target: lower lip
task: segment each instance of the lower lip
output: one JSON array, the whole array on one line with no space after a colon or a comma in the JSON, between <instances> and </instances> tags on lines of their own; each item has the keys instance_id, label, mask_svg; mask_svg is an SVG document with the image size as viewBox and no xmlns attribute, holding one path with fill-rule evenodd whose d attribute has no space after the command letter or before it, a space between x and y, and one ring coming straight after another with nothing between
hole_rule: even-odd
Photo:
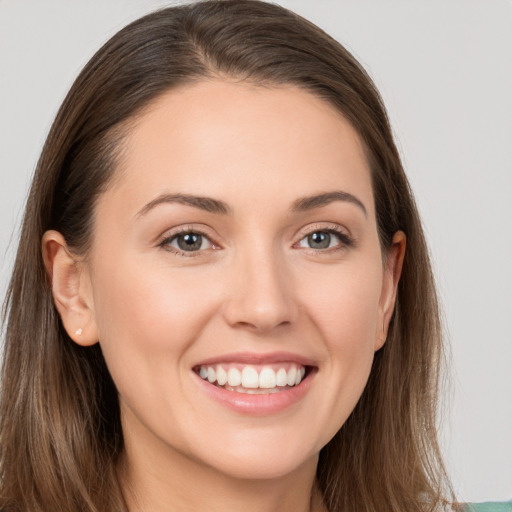
<instances>
[{"instance_id":1,"label":"lower lip","mask_svg":"<svg viewBox=\"0 0 512 512\"><path fill-rule=\"evenodd\" d=\"M206 392L210 398L237 412L249 415L269 415L278 413L299 402L306 394L310 388L315 374L315 371L310 371L304 380L299 384L289 389L277 392L266 394L249 394L230 391L212 384L202 378L194 372L193 373L202 390Z\"/></svg>"}]
</instances>

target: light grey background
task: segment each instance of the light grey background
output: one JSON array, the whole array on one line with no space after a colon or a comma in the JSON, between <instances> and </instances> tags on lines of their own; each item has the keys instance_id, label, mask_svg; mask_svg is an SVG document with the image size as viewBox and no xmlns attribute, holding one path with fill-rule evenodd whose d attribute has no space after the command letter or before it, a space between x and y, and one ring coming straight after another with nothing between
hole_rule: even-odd
<instances>
[{"instance_id":1,"label":"light grey background","mask_svg":"<svg viewBox=\"0 0 512 512\"><path fill-rule=\"evenodd\" d=\"M383 95L428 233L444 308L453 357L452 399L447 402L442 435L448 466L461 499L475 501L512 499L512 30L512 2L505 0L294 0L280 0L280 4L293 9L321 26L350 49L369 71ZM101 43L133 18L169 2L142 0L0 0L0 256L1 260L0 297L4 295L16 245L17 231L30 178L52 118L75 76Z\"/></svg>"}]
</instances>

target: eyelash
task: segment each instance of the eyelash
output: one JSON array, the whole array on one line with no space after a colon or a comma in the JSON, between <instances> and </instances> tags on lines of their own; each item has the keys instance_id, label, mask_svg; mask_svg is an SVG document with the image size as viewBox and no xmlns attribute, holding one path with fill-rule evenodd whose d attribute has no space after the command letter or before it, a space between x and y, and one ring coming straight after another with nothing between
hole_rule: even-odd
<instances>
[{"instance_id":1,"label":"eyelash","mask_svg":"<svg viewBox=\"0 0 512 512\"><path fill-rule=\"evenodd\" d=\"M339 239L339 244L334 247L324 248L326 249L305 248L318 253L328 253L337 252L354 246L354 239L343 230L336 226L331 226L327 227L323 226L316 226L303 234L301 238L294 246L301 242L308 237L316 233L325 233L330 235L334 235Z\"/></svg>"},{"instance_id":2,"label":"eyelash","mask_svg":"<svg viewBox=\"0 0 512 512\"><path fill-rule=\"evenodd\" d=\"M159 247L172 253L177 256L189 257L193 257L200 256L202 251L183 251L176 248L170 246L170 243L182 235L189 234L199 235L205 238L210 241L212 245L215 245L210 239L208 235L202 231L191 227L185 227L170 235L171 236L166 236L159 242Z\"/></svg>"},{"instance_id":3,"label":"eyelash","mask_svg":"<svg viewBox=\"0 0 512 512\"><path fill-rule=\"evenodd\" d=\"M294 244L295 246L306 238L316 233L325 233L330 235L334 235L339 239L340 243L336 247L321 249L309 248L310 251L314 251L316 254L321 253L332 253L352 247L355 243L354 239L341 229L337 227L316 227L313 229L309 230L303 234L299 241ZM215 246L215 243L211 241L209 236L200 230L190 227L186 227L174 233L169 236L165 236L159 243L159 247L172 253L177 256L190 257L200 256L203 250L191 251L183 251L169 245L181 235L190 234L198 235L209 240L211 244Z\"/></svg>"}]
</instances>

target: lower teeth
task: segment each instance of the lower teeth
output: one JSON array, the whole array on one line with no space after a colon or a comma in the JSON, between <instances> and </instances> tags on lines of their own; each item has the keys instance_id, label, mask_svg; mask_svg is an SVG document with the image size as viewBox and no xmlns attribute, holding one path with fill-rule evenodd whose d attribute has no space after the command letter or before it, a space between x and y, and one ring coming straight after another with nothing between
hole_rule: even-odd
<instances>
[{"instance_id":1,"label":"lower teeth","mask_svg":"<svg viewBox=\"0 0 512 512\"><path fill-rule=\"evenodd\" d=\"M220 386L217 383L217 386L227 390L236 392L240 393L251 394L271 394L279 392L290 389L292 389L292 386L287 386L271 388L244 388L243 386L239 386L233 387L228 385Z\"/></svg>"}]
</instances>

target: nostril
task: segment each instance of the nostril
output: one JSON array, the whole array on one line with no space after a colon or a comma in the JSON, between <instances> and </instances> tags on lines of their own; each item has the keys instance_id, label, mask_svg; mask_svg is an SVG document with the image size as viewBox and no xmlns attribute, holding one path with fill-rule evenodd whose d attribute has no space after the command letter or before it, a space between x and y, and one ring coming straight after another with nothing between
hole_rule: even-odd
<instances>
[{"instance_id":1,"label":"nostril","mask_svg":"<svg viewBox=\"0 0 512 512\"><path fill-rule=\"evenodd\" d=\"M253 331L257 333L259 332L264 333L276 329L282 329L290 326L291 322L287 320L278 323L272 322L267 322L255 320L254 322L241 321L236 323L232 327L236 328L245 329Z\"/></svg>"}]
</instances>

